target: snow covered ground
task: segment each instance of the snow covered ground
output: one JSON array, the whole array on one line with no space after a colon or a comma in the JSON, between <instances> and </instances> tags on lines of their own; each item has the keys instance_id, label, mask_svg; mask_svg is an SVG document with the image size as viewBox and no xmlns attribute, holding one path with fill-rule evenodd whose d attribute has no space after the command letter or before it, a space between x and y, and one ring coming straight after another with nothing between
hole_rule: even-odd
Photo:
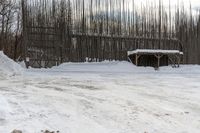
<instances>
[{"instance_id":1,"label":"snow covered ground","mask_svg":"<svg viewBox=\"0 0 200 133\"><path fill-rule=\"evenodd\" d=\"M9 133L15 129L19 129L26 133L41 133L41 130L61 131L60 133L200 133L200 66L182 66L178 69L169 67L165 67L156 72L153 68L135 68L132 64L125 62L104 62L102 63L83 63L77 64L73 63L69 63L50 69L39 69L19 70L21 74L11 74L5 76L4 69L12 71L13 67L9 68L0 67L0 133Z\"/></svg>"}]
</instances>

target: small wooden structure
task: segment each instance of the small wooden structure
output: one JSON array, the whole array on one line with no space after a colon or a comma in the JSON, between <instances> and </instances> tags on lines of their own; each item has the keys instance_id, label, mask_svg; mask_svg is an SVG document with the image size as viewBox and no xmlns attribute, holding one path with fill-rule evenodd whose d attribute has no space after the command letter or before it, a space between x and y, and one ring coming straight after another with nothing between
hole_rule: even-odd
<instances>
[{"instance_id":1,"label":"small wooden structure","mask_svg":"<svg viewBox=\"0 0 200 133\"><path fill-rule=\"evenodd\" d=\"M168 66L170 63L172 66L173 67L179 67L183 53L184 52L182 52L178 50L170 50L152 49L135 49L137 50L129 51L128 52L128 57L131 62L137 66L151 66L157 68L159 68L161 66Z\"/></svg>"}]
</instances>

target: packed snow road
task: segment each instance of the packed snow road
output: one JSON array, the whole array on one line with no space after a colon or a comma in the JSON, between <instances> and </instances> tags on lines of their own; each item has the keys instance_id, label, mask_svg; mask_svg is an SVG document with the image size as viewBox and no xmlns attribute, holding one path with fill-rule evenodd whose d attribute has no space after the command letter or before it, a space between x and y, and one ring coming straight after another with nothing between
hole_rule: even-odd
<instances>
[{"instance_id":1,"label":"packed snow road","mask_svg":"<svg viewBox=\"0 0 200 133\"><path fill-rule=\"evenodd\" d=\"M41 133L41 130L60 131L60 133L200 133L200 66L183 66L179 69L173 69L169 67L162 68L158 72L151 68L137 68L126 62L107 62L102 63L65 64L51 69L33 69L25 70L22 75L8 76L0 75L0 133L9 133L15 129L19 129L26 133Z\"/></svg>"}]
</instances>

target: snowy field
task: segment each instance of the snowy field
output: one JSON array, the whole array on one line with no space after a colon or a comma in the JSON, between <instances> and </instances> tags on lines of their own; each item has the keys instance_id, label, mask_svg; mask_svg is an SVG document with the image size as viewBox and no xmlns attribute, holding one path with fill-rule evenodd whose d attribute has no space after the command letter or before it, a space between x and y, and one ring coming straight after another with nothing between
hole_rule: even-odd
<instances>
[{"instance_id":1,"label":"snowy field","mask_svg":"<svg viewBox=\"0 0 200 133\"><path fill-rule=\"evenodd\" d=\"M137 68L127 62L116 62L88 63L76 64L70 63L49 69L31 69L27 70L23 69L0 53L0 133L9 133L15 129L21 130L25 133L41 133L41 130L60 131L60 133L200 133L200 66L182 66L178 70L177 68L165 67L156 72L153 68Z\"/></svg>"}]
</instances>

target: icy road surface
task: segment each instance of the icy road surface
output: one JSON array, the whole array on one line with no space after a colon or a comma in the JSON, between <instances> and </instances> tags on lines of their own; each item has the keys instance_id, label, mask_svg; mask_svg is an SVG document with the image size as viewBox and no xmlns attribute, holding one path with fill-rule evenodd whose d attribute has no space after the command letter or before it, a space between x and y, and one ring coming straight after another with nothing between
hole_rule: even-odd
<instances>
[{"instance_id":1,"label":"icy road surface","mask_svg":"<svg viewBox=\"0 0 200 133\"><path fill-rule=\"evenodd\" d=\"M184 66L180 69L164 68L157 72L150 68L137 68L125 62L123 63L114 63L70 64L66 64L50 69L30 69L25 71L23 75L8 77L0 74L0 133L9 133L15 129L19 129L26 133L41 133L41 130L61 131L59 133L200 133L200 67L196 66Z\"/></svg>"}]
</instances>

